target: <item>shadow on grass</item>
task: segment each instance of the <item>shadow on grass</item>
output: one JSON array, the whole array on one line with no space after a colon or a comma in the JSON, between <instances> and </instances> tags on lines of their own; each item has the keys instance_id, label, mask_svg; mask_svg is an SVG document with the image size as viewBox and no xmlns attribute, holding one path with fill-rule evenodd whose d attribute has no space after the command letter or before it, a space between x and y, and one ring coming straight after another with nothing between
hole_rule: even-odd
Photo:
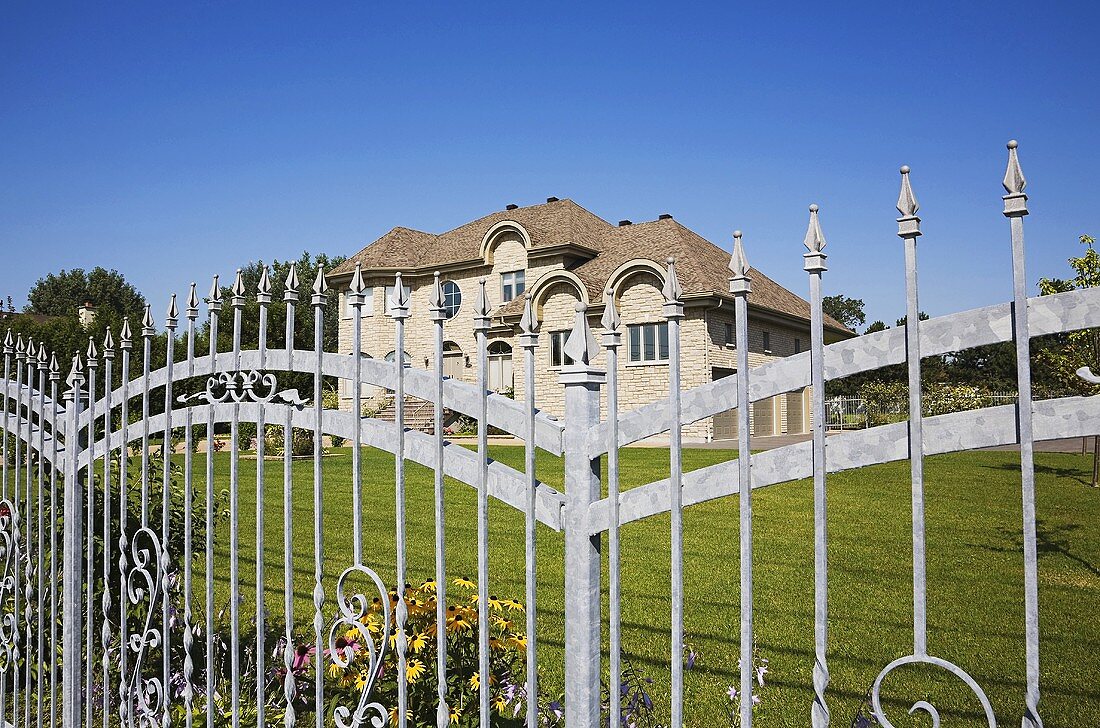
<instances>
[{"instance_id":1,"label":"shadow on grass","mask_svg":"<svg viewBox=\"0 0 1100 728\"><path fill-rule=\"evenodd\" d=\"M1034 468L1036 476L1049 476L1060 479L1071 480L1091 488L1091 477L1086 477L1086 471L1077 467L1060 467L1043 464L1036 462ZM1019 472L1019 465L1010 461L994 465L983 465L982 467L995 470Z\"/></svg>"},{"instance_id":2,"label":"shadow on grass","mask_svg":"<svg viewBox=\"0 0 1100 728\"><path fill-rule=\"evenodd\" d=\"M1039 558L1052 555L1061 556L1079 565L1094 577L1100 578L1100 567L1072 550L1070 544L1070 535L1082 528L1081 524L1066 524L1050 527L1041 519L1036 520L1036 540L1037 554ZM1008 545L970 544L978 548L1000 553L1023 553L1023 537L1022 532L1000 527L999 532Z\"/></svg>"}]
</instances>

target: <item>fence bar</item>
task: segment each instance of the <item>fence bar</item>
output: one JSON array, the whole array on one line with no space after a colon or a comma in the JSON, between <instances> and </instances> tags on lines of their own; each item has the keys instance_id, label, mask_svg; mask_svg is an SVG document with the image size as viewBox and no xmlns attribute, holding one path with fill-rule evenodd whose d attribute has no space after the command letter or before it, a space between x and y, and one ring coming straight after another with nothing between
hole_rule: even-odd
<instances>
[{"instance_id":1,"label":"fence bar","mask_svg":"<svg viewBox=\"0 0 1100 728\"><path fill-rule=\"evenodd\" d=\"M740 727L750 728L752 723L753 647L752 556L752 493L748 379L749 375L748 352L749 348L747 298L751 291L750 268L744 254L741 231L734 231L734 248L729 267L733 274L729 282L731 294L735 297L735 318L737 349L737 372L739 499L740 640L740 690L739 695Z\"/></svg>"},{"instance_id":2,"label":"fence bar","mask_svg":"<svg viewBox=\"0 0 1100 728\"><path fill-rule=\"evenodd\" d=\"M164 413L165 423L162 446L162 517L160 539L161 551L159 562L163 587L161 594L162 654L162 683L165 693L161 722L165 728L169 725L169 713L172 696L169 687L171 683L171 662L170 599L168 583L169 556L168 551L171 505L171 484L173 381L175 350L175 333L178 323L178 311L175 294L171 294L166 319L166 380L164 394Z\"/></svg>"},{"instance_id":3,"label":"fence bar","mask_svg":"<svg viewBox=\"0 0 1100 728\"><path fill-rule=\"evenodd\" d=\"M35 591L34 587L35 573L34 547L36 538L34 527L32 489L34 471L33 464L33 448L35 377L38 353L45 345L41 344L37 349L28 346L27 361L27 439L26 443L25 504L27 534L26 539L26 569L24 587L24 622L27 638L25 642L24 677L24 725L30 728L32 715L32 664L36 656L33 648L32 631ZM91 673L91 653L89 648L87 666L89 676ZM88 604L89 618L92 613L92 603L89 598ZM43 428L44 422L39 418L39 426ZM85 702L90 706L91 700ZM88 642L90 647L90 632Z\"/></svg>"},{"instance_id":4,"label":"fence bar","mask_svg":"<svg viewBox=\"0 0 1100 728\"><path fill-rule=\"evenodd\" d=\"M398 697L398 728L405 728L408 716L407 637L405 629L407 618L406 588L406 561L405 446L405 342L405 321L409 315L409 302L402 284L401 272L395 275L395 284L390 314L395 324L395 432L396 436L395 457L395 521L397 602L395 606L395 621Z\"/></svg>"},{"instance_id":5,"label":"fence bar","mask_svg":"<svg viewBox=\"0 0 1100 728\"><path fill-rule=\"evenodd\" d=\"M1009 158L1003 185L1007 193L1004 197L1004 215L1010 219L1013 267L1014 329L1019 397L1017 410L1021 465L1024 555L1026 677L1027 683L1023 721L1024 728L1041 728L1043 723L1038 710L1039 693L1039 647L1037 549L1032 414L1032 392L1030 362L1030 337L1027 313L1027 280L1026 276L1023 219L1027 214L1026 180L1019 165L1016 140L1008 141Z\"/></svg>"},{"instance_id":6,"label":"fence bar","mask_svg":"<svg viewBox=\"0 0 1100 728\"><path fill-rule=\"evenodd\" d=\"M288 405L285 410L285 420L283 425L284 511L284 608L285 626L284 667L286 671L283 686L286 709L284 720L286 728L294 728L297 716L294 704L297 698L297 688L294 670L297 655L293 632L294 624L294 592L292 464L293 452L292 408ZM286 304L285 346L289 360L294 348L295 320L295 305L298 300L298 281L296 265L292 264L284 285L284 300Z\"/></svg>"},{"instance_id":7,"label":"fence bar","mask_svg":"<svg viewBox=\"0 0 1100 728\"><path fill-rule=\"evenodd\" d=\"M184 413L184 439L185 443L184 466L184 581L183 640L184 656L182 697L184 702L186 728L192 728L194 708L194 659L193 654L194 640L193 581L193 558L194 454L194 408L186 407ZM187 326L186 353L186 377L191 378L194 374L195 342L195 325L199 311L196 284L191 282L186 310Z\"/></svg>"},{"instance_id":8,"label":"fence bar","mask_svg":"<svg viewBox=\"0 0 1100 728\"><path fill-rule=\"evenodd\" d=\"M825 411L824 349L821 280L827 255L822 252L826 242L820 227L817 204L809 206L810 220L804 243L807 251L804 255L804 269L809 273L810 311L811 365L814 504L815 635L815 659L813 669L814 696L811 711L813 728L827 728L831 719L825 696L825 692L830 680L827 658L828 624L828 580L827 533Z\"/></svg>"},{"instance_id":9,"label":"fence bar","mask_svg":"<svg viewBox=\"0 0 1100 728\"><path fill-rule=\"evenodd\" d=\"M490 314L491 310L486 291L486 281L484 277L479 280L478 296L476 301L474 325L478 362L478 401L477 422L478 430L477 451L479 467L477 477L477 502L478 590L479 686L480 722L481 728L488 728L491 720L489 686L490 664L489 646L488 577L488 418L487 414L488 382L487 332L490 326Z\"/></svg>"},{"instance_id":10,"label":"fence bar","mask_svg":"<svg viewBox=\"0 0 1100 728\"><path fill-rule=\"evenodd\" d=\"M537 587L536 514L537 488L535 430L535 352L538 343L537 322L532 309L531 296L525 296L524 311L520 321L520 345L524 349L525 415L525 473L527 480L527 499L525 505L525 550L526 572L525 590L526 608L526 720L527 728L538 728L538 691L536 626L537 622Z\"/></svg>"},{"instance_id":11,"label":"fence bar","mask_svg":"<svg viewBox=\"0 0 1100 728\"><path fill-rule=\"evenodd\" d=\"M110 584L112 548L111 540L111 450L109 445L104 447L103 462L103 569L102 618L100 640L102 653L102 728L110 728L110 665L109 648L113 633L110 622L112 605ZM105 439L112 433L112 403L110 395L113 379L114 343L111 329L107 328L103 344L105 405L103 416L103 424Z\"/></svg>"},{"instance_id":12,"label":"fence bar","mask_svg":"<svg viewBox=\"0 0 1100 728\"><path fill-rule=\"evenodd\" d=\"M45 539L44 498L45 436L46 388L48 364L45 346L39 348L38 364L39 378L39 428L37 474L37 569L36 653L37 661L36 677L37 715L37 726L41 728L44 720L44 652L45 644L44 635L45 561Z\"/></svg>"},{"instance_id":13,"label":"fence bar","mask_svg":"<svg viewBox=\"0 0 1100 728\"><path fill-rule=\"evenodd\" d=\"M363 510L361 456L362 402L362 310L365 298L365 287L362 275L361 264L357 262L349 290L345 294L354 311L352 351L354 378L353 383L353 411L358 414L353 418L352 453L353 536L353 558L356 565L363 565L362 544L363 539L362 526Z\"/></svg>"},{"instance_id":14,"label":"fence bar","mask_svg":"<svg viewBox=\"0 0 1100 728\"><path fill-rule=\"evenodd\" d=\"M589 535L587 524L588 509L601 495L599 458L590 458L585 441L589 429L598 424L600 411L600 386L605 382L605 373L592 365L599 348L588 326L585 303L578 303L573 326L563 351L574 363L562 368L558 381L565 386L565 420L571 424L565 431L565 487L566 491L565 526L565 603L570 611L565 626L565 698L566 724L573 728L595 728L600 725L601 621L601 562L600 535Z\"/></svg>"},{"instance_id":15,"label":"fence bar","mask_svg":"<svg viewBox=\"0 0 1100 728\"><path fill-rule=\"evenodd\" d=\"M443 384L444 378L443 357L445 312L443 291L440 282L440 274L436 270L430 302L430 313L434 330L434 370L435 400L433 404L433 429L435 453L434 483L436 616L437 664L437 705L436 728L448 728L450 721L450 712L447 702L447 635L445 510L444 495L444 440L443 425L444 415Z\"/></svg>"},{"instance_id":16,"label":"fence bar","mask_svg":"<svg viewBox=\"0 0 1100 728\"><path fill-rule=\"evenodd\" d=\"M617 308L613 289L605 291L604 311L601 323L604 330L602 342L607 352L607 410L608 432L607 455L608 498L610 507L608 537L609 619L609 684L611 688L609 704L609 726L621 726L622 701L621 688L622 682L621 607L620 501L618 426L618 349L622 343L621 322ZM527 728L536 728L532 723ZM533 380L533 363L531 375Z\"/></svg>"},{"instance_id":17,"label":"fence bar","mask_svg":"<svg viewBox=\"0 0 1100 728\"><path fill-rule=\"evenodd\" d=\"M240 602L239 577L239 501L240 467L239 423L240 411L239 403L234 400L231 418L230 501L230 557L231 677L231 718L233 728L240 726ZM245 302L244 295L245 291L241 269L237 269L229 303L233 311L232 359L233 376L238 376L240 372L242 310Z\"/></svg>"},{"instance_id":18,"label":"fence bar","mask_svg":"<svg viewBox=\"0 0 1100 728\"><path fill-rule=\"evenodd\" d=\"M265 704L264 695L267 684L266 669L265 623L266 619L265 598L265 505L265 406L260 406L257 411L256 430L256 516L255 573L256 595L255 613L256 635L255 660L257 715L257 726L264 726ZM259 308L259 328L258 335L259 367L261 376L266 365L268 326L268 307L271 301L271 285L268 269L265 264L262 268L256 298Z\"/></svg>"},{"instance_id":19,"label":"fence bar","mask_svg":"<svg viewBox=\"0 0 1100 728\"><path fill-rule=\"evenodd\" d=\"M19 705L19 661L22 656L22 637L19 629L21 572L24 556L22 544L22 535L20 499L20 481L23 449L22 440L23 419L24 415L23 394L24 361L28 350L33 347L33 341L25 344L20 333L17 340L15 352L16 384L16 423L15 454L12 483L13 508L12 513L14 551L13 620L13 648L11 661L12 685L12 724L18 725L20 712ZM71 439L76 440L78 436L73 434ZM68 433L75 433L75 427ZM80 513L78 504L76 513ZM77 555L83 551L77 550Z\"/></svg>"},{"instance_id":20,"label":"fence bar","mask_svg":"<svg viewBox=\"0 0 1100 728\"><path fill-rule=\"evenodd\" d=\"M682 475L682 439L680 369L680 328L684 313L680 298L682 291L675 271L675 259L670 257L667 261L668 268L662 293L664 297L663 313L667 320L669 356L669 409L671 553L671 725L678 728L683 725L684 617L683 596L683 506Z\"/></svg>"},{"instance_id":21,"label":"fence bar","mask_svg":"<svg viewBox=\"0 0 1100 728\"><path fill-rule=\"evenodd\" d=\"M207 728L213 728L215 712L214 696L215 692L214 665L214 603L213 588L214 554L213 492L214 484L214 402L210 401L207 408L206 436L207 440L205 506L205 581L204 590L206 619L205 642L206 668L205 691L206 722ZM219 326L219 317L222 305L222 298L218 275L214 275L212 285L207 300L209 327L209 355L216 369Z\"/></svg>"},{"instance_id":22,"label":"fence bar","mask_svg":"<svg viewBox=\"0 0 1100 728\"><path fill-rule=\"evenodd\" d=\"M909 181L909 166L901 166L902 183L897 208L903 217L898 218L899 236L904 240L905 254L906 301L906 335L909 402L909 436L912 500L914 647L914 655L921 656L927 655L926 620L926 577L923 461L923 418L921 406L921 361L919 343L919 310L917 284L916 242L921 233L919 228L920 220L916 213L919 207Z\"/></svg>"},{"instance_id":23,"label":"fence bar","mask_svg":"<svg viewBox=\"0 0 1100 728\"><path fill-rule=\"evenodd\" d=\"M83 578L82 570L83 530L81 515L81 483L78 477L78 457L80 450L80 437L78 431L78 414L81 388L84 382L84 371L80 355L75 355L67 382L66 401L64 509L63 602L63 637L62 688L62 725L76 727L82 722L82 703L80 645L83 618L80 595Z\"/></svg>"},{"instance_id":24,"label":"fence bar","mask_svg":"<svg viewBox=\"0 0 1100 728\"><path fill-rule=\"evenodd\" d=\"M324 613L325 594L323 587L323 526L322 439L323 435L322 412L323 313L327 300L328 285L322 267L318 266L311 302L314 312L314 340L315 366L313 388L314 431L313 456L314 503L314 587L313 591L314 613L313 623L315 635L315 711L317 723L322 725L324 706L324 645L323 638L325 624Z\"/></svg>"},{"instance_id":25,"label":"fence bar","mask_svg":"<svg viewBox=\"0 0 1100 728\"><path fill-rule=\"evenodd\" d=\"M10 399L12 395L10 373L12 355L15 349L11 332L8 328L4 341L4 393L3 414L4 434L2 444L2 456L3 460L2 477L3 500L8 501L8 465L9 415ZM10 650L14 646L5 639L5 663L0 674L0 721L6 721L7 691L7 672L13 663ZM15 545L9 542L5 545L9 553L5 556L11 556ZM3 601L6 608L7 595L4 595ZM18 422L18 407L16 407L16 422ZM15 514L10 514L9 519L13 518Z\"/></svg>"},{"instance_id":26,"label":"fence bar","mask_svg":"<svg viewBox=\"0 0 1100 728\"><path fill-rule=\"evenodd\" d=\"M120 455L119 488L119 517L120 521L119 550L119 594L120 646L119 708L120 724L125 727L130 725L130 702L128 671L129 643L127 582L129 571L128 557L129 547L128 521L129 505L128 469L129 465L129 379L132 344L132 336L128 317L124 318L120 332L121 366L121 400L120 425L123 437Z\"/></svg>"},{"instance_id":27,"label":"fence bar","mask_svg":"<svg viewBox=\"0 0 1100 728\"><path fill-rule=\"evenodd\" d=\"M59 447L58 441L61 430L60 408L58 402L58 386L60 379L59 366L55 354L51 354L49 366L49 374L52 408L53 435L51 444L52 462L50 474L50 569L49 604L50 636L49 683L50 697L49 714L51 727L56 726L57 700L57 657L59 645L58 636L58 594L59 588L57 536L59 519L57 504L58 461ZM3 714L2 701L0 698L0 718Z\"/></svg>"}]
</instances>

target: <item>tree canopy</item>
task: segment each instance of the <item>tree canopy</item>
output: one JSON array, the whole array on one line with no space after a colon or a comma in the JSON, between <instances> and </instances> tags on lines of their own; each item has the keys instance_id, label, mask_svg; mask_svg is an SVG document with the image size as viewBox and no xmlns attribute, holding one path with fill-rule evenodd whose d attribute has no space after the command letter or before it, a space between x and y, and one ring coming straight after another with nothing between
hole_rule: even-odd
<instances>
[{"instance_id":1,"label":"tree canopy","mask_svg":"<svg viewBox=\"0 0 1100 728\"><path fill-rule=\"evenodd\" d=\"M854 332L865 323L864 300L852 298L838 294L824 297L822 301L822 307L824 312Z\"/></svg>"},{"instance_id":2,"label":"tree canopy","mask_svg":"<svg viewBox=\"0 0 1100 728\"><path fill-rule=\"evenodd\" d=\"M25 312L61 317L76 316L77 309L87 303L95 307L98 316L107 315L112 319L119 320L125 315L140 320L146 301L143 295L116 270L109 270L97 266L89 271L79 268L52 273L40 279L31 287Z\"/></svg>"}]
</instances>

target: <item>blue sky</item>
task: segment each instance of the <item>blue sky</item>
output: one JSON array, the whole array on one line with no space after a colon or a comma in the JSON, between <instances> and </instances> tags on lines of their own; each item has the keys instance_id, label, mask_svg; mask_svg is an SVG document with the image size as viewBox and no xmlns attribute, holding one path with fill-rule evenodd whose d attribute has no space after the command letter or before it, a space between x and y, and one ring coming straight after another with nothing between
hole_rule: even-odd
<instances>
[{"instance_id":1,"label":"blue sky","mask_svg":"<svg viewBox=\"0 0 1100 728\"><path fill-rule=\"evenodd\" d=\"M651 220L664 211L728 250L731 230L741 228L750 262L800 295L807 290L801 255L809 202L819 203L830 256L825 290L866 299L868 318L892 321L903 313L902 247L894 223L899 164L909 164L924 223L920 248L922 308L934 315L1010 299L1008 225L1000 213L1006 139L1017 137L1030 197L1028 278L1064 274L1080 233L1100 234L1096 197L1100 138L1100 7L1095 3L881 3L612 5L516 2L494 6L485 3L203 4L80 4L6 3L0 11L0 293L22 304L33 280L55 269L101 265L122 270L160 311L171 293L255 259L296 257L303 249L349 255L396 224L439 232L512 203L533 204L551 195L573 199L608 220Z\"/></svg>"}]
</instances>

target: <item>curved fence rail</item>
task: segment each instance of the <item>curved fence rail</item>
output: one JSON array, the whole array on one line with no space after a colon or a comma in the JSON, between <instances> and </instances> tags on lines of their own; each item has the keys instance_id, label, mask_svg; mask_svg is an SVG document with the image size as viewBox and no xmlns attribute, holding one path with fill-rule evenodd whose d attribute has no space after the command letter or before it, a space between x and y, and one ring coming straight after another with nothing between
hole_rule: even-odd
<instances>
[{"instance_id":1,"label":"curved fence rail","mask_svg":"<svg viewBox=\"0 0 1100 728\"><path fill-rule=\"evenodd\" d=\"M246 291L239 271L227 302L215 276L200 336L198 295L192 285L182 317L173 296L160 338L148 308L136 337L128 325L73 359L64 384L59 363L44 347L8 334L3 344L2 481L0 533L0 722L20 726L370 725L428 723L496 725L503 703L529 728L541 725L536 640L538 630L537 523L563 535L565 586L565 723L582 728L621 723L624 706L603 697L601 684L622 685L621 527L657 514L670 513L670 711L672 726L684 725L684 508L734 495L738 507L740 695L753 694L753 490L809 477L814 495L814 619L813 694L805 699L810 724L830 726L828 474L898 460L910 460L913 558L913 650L884 665L868 696L880 723L892 726L879 695L885 678L914 663L942 670L972 690L990 727L997 723L982 686L962 667L928 652L923 460L926 455L1018 443L1021 449L1021 489L1027 670L1024 727L1041 727L1033 441L1100 434L1100 399L1071 397L1034 402L1030 390L1030 338L1100 326L1100 290L1026 298L1022 218L1028 213L1015 145L1011 143L1004 201L1011 229L1014 293L1012 302L920 321L917 290L918 205L903 167L898 224L906 255L907 326L824 345L822 303L825 240L813 205L805 242L811 316L811 351L750 369L745 348L738 348L738 374L689 390L680 389L681 290L670 259L663 292L669 331L669 397L629 412L618 412L620 321L613 296L606 300L602 322L607 368L594 365L599 347L582 303L564 346L565 419L560 421L538 410L534 362L540 334L529 300L520 323L526 401L488 392L488 335L492 310L483 281L474 305L479 380L472 385L444 377L444 293L437 274L429 309L436 358L430 371L363 357L360 308L365 304L364 272L357 267L347 292L354 326L351 353L323 352L321 336L329 290L322 270L309 291L301 291L294 267L285 281L286 348L267 346L272 287L266 267L256 291L258 347L241 346ZM1018 354L1019 402L932 417L921 415L921 357L1012 341ZM911 420L843 433L825 440L825 382L904 363L908 369ZM500 618L490 579L490 498L524 514L525 624ZM809 386L812 392L813 440L754 455L748 423L751 403ZM475 524L458 523L459 533L476 541L477 580L459 579L477 594L469 608L448 607L448 478L476 491ZM739 458L690 472L682 470L682 428L734 407L739 419ZM661 433L669 433L670 477L620 492L619 448ZM419 587L408 586L409 498L431 496L431 522L411 525L431 532L435 575ZM730 283L738 342L748 341L750 274L740 233L735 233ZM402 351L410 303L399 273L387 305L397 351ZM523 441L523 467L511 467L489 456L490 427ZM445 439L443 423L450 412L476 420L477 444L470 448ZM394 422L362 417L367 386L393 392ZM539 481L536 451L564 457L564 494ZM432 409L432 434L407 428L406 395ZM326 378L342 381L352 409L326 409L321 385ZM339 527L351 533L350 548L333 549L333 499L350 506ZM326 437L349 440L350 469L326 459ZM477 663L474 675L456 675L455 635L470 635L463 655ZM297 317L311 318L315 335L309 349L294 339ZM430 493L409 480L407 462L432 470ZM496 651L506 641L524 654L502 674ZM381 477L363 455L373 450L392 458L392 471ZM379 513L375 489L376 481L393 482L392 500ZM600 613L606 532L609 613ZM241 453L246 424L257 431L254 456ZM270 592L272 553L282 573L281 589ZM165 347L163 368L151 369L154 341ZM911 707L940 721L936 706L918 699ZM739 725L752 725L752 704L739 703ZM418 658L427 640L434 644L434 665ZM469 703L456 692L457 682L474 686ZM229 329L231 346L219 351L219 329ZM326 692L327 676L339 676L340 690ZM282 512L278 523L267 522L271 505ZM604 669L603 624L610 652ZM371 568L384 559L392 572Z\"/></svg>"}]
</instances>

